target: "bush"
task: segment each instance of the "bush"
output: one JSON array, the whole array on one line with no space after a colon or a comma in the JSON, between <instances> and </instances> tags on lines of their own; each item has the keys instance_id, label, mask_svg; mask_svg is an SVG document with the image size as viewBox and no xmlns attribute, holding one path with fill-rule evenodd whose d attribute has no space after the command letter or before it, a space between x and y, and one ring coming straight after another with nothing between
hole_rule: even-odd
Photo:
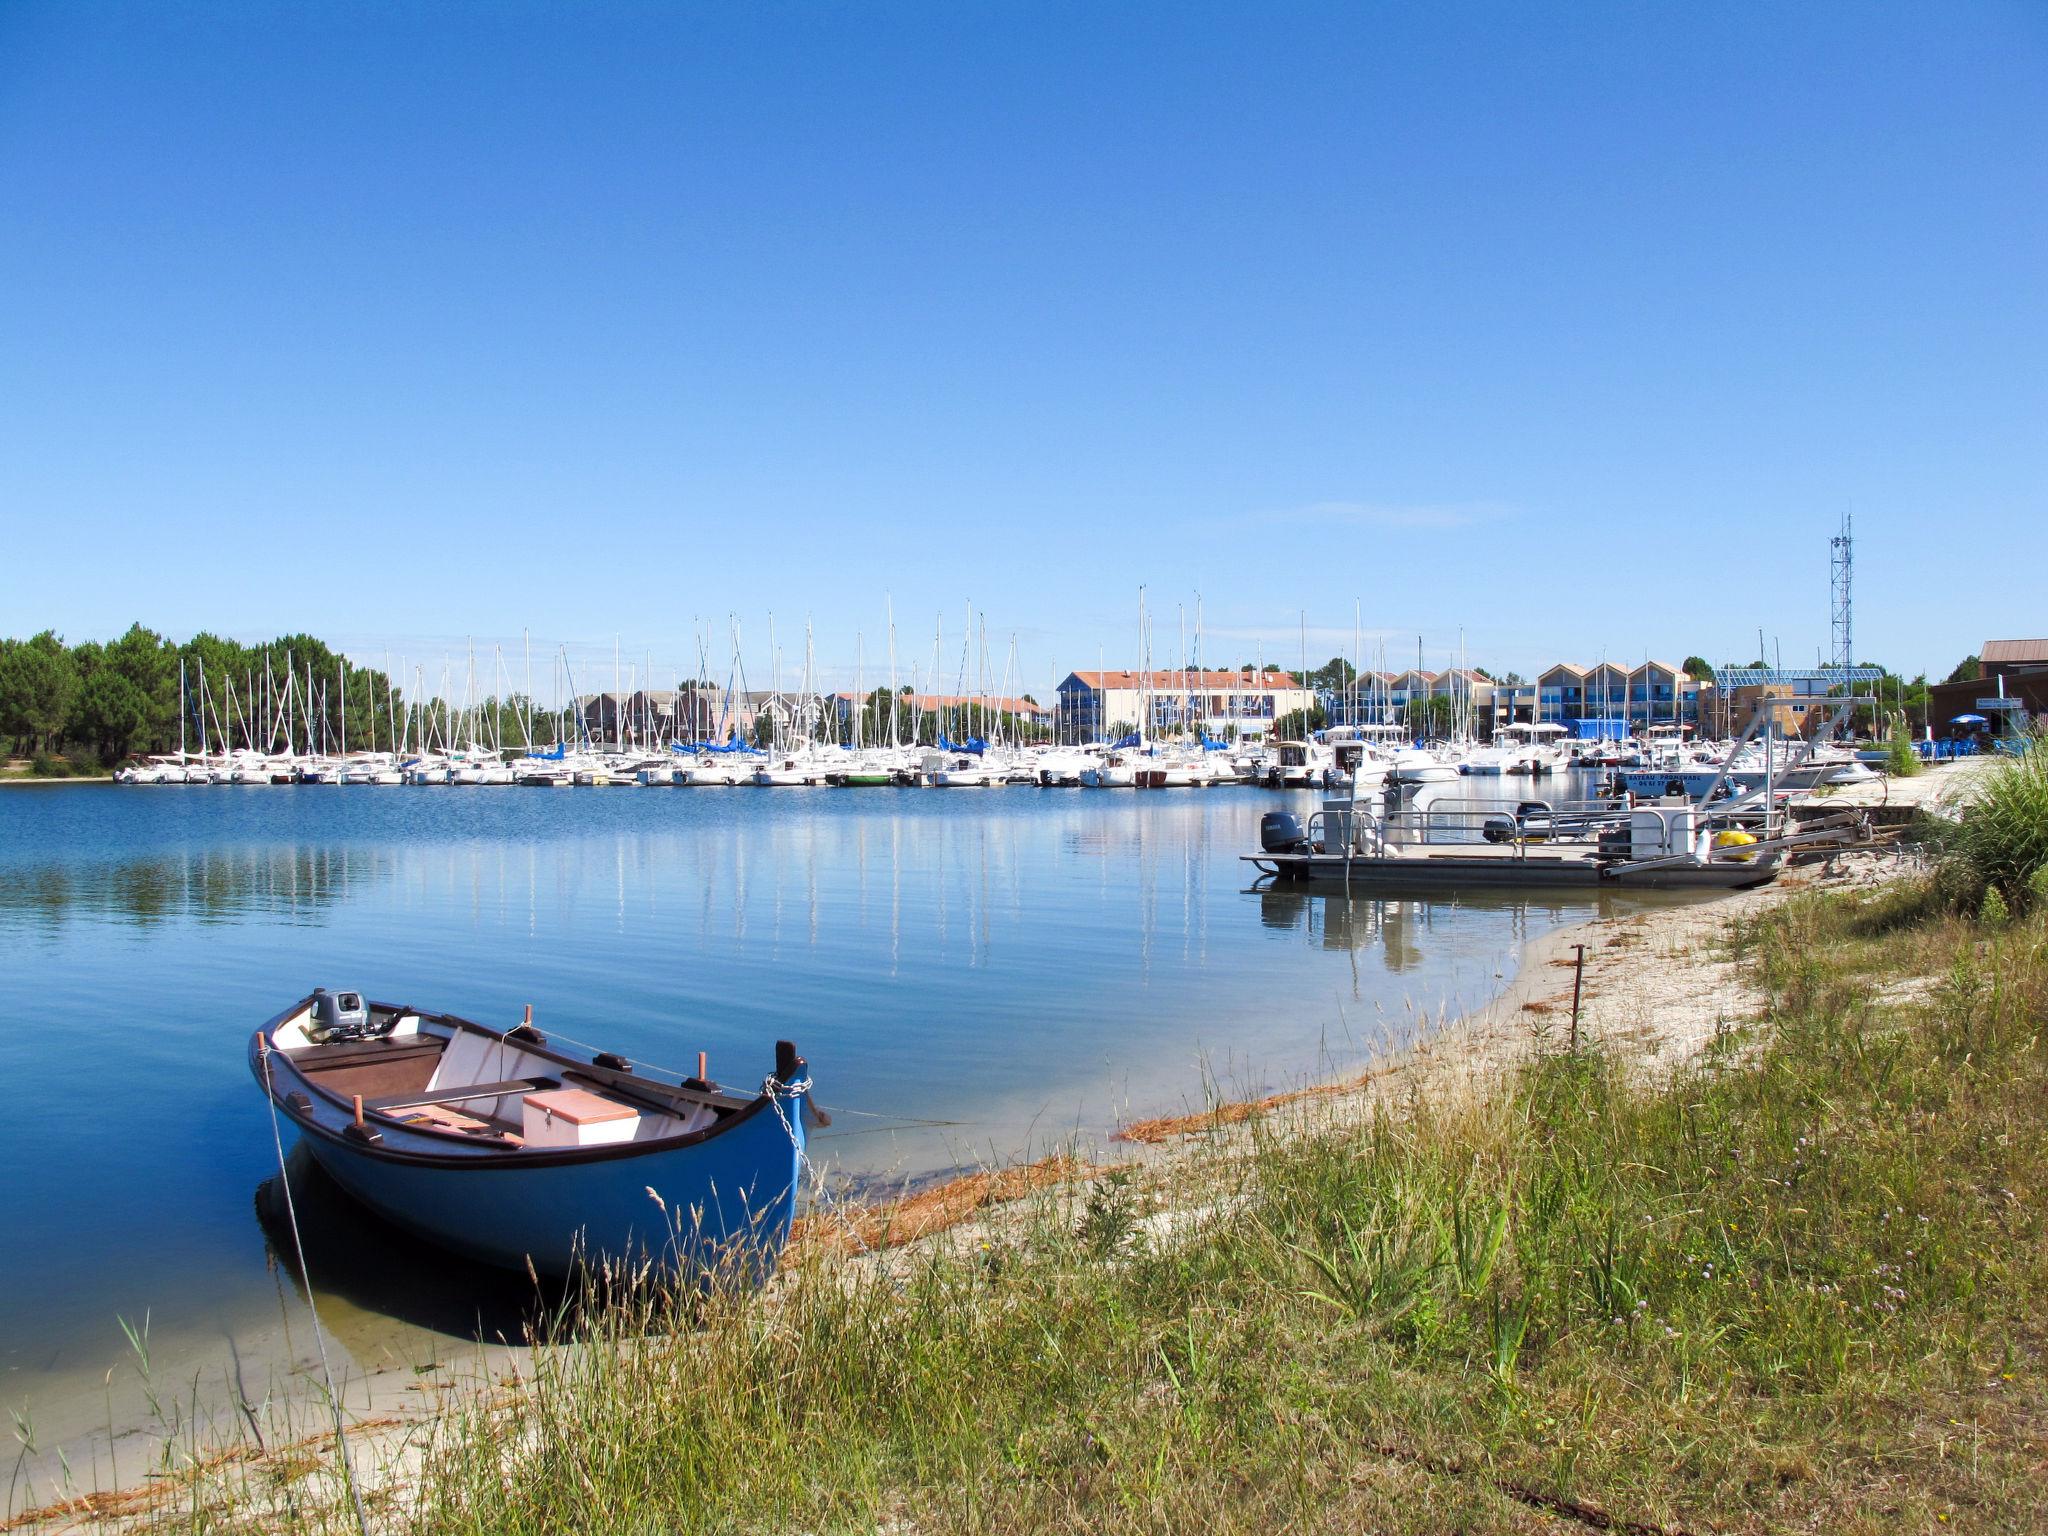
<instances>
[{"instance_id":1,"label":"bush","mask_svg":"<svg viewBox=\"0 0 2048 1536\"><path fill-rule=\"evenodd\" d=\"M1894 724L1888 743L1886 770L1893 777L1907 777L1915 775L1922 771L1922 763L1914 747L1908 729L1902 720Z\"/></svg>"},{"instance_id":2,"label":"bush","mask_svg":"<svg viewBox=\"0 0 2048 1536\"><path fill-rule=\"evenodd\" d=\"M2024 914L2040 896L2039 876L2048 866L2048 741L2037 735L2023 750L1987 768L1979 795L1945 836L1941 886L1967 911L1981 907L1988 892L1996 892L2003 907L2014 915Z\"/></svg>"},{"instance_id":3,"label":"bush","mask_svg":"<svg viewBox=\"0 0 2048 1536\"><path fill-rule=\"evenodd\" d=\"M42 778L61 778L70 776L71 768L67 762L46 752L38 752L32 760L30 770L32 776Z\"/></svg>"}]
</instances>

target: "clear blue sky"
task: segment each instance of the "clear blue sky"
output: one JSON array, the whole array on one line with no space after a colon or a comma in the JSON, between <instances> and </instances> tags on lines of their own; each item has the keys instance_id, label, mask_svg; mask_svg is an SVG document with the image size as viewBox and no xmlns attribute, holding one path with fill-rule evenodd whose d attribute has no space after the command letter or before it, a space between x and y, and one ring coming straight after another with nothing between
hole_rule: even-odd
<instances>
[{"instance_id":1,"label":"clear blue sky","mask_svg":"<svg viewBox=\"0 0 2048 1536\"><path fill-rule=\"evenodd\" d=\"M998 653L1016 632L1029 678L1133 656L1137 585L1150 585L1160 661L1176 647L1175 604L1203 594L1212 660L1295 659L1303 609L1317 660L1349 638L1355 601L1396 662L1466 640L1473 662L1528 671L1552 657L1752 654L1758 627L1803 660L1827 643L1827 537L1854 510L1860 653L1896 666L1944 670L1987 635L2048 633L2048 8L2040 4L1594 5L609 4L41 4L0 2L0 631L312 631L433 665L468 634L694 663L693 625L741 614L759 678L769 611L785 637L812 615L825 661L878 655L886 592L906 655L930 658L933 614L947 610L950 669L965 600L986 610Z\"/></svg>"}]
</instances>

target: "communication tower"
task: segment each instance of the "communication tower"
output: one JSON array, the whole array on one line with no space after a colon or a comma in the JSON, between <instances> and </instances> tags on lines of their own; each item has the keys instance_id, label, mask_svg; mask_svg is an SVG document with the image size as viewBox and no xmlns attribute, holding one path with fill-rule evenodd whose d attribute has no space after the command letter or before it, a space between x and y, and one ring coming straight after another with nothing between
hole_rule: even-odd
<instances>
[{"instance_id":1,"label":"communication tower","mask_svg":"<svg viewBox=\"0 0 2048 1536\"><path fill-rule=\"evenodd\" d=\"M1840 533L1831 539L1831 574L1833 666L1846 670L1854 666L1852 620L1852 591L1853 563L1851 514L1844 512Z\"/></svg>"}]
</instances>

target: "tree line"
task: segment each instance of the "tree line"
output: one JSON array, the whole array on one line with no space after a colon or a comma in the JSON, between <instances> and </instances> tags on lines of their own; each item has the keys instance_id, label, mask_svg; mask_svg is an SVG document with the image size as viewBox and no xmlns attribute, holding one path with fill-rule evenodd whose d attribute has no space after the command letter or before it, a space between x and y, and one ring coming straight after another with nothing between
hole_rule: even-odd
<instances>
[{"instance_id":1,"label":"tree line","mask_svg":"<svg viewBox=\"0 0 2048 1536\"><path fill-rule=\"evenodd\" d=\"M204 632L179 645L138 623L114 641L69 644L49 629L26 639L0 638L0 737L17 755L44 760L61 753L75 770L175 750L338 750L345 739L350 749L386 750L438 740L445 744L552 742L555 724L520 696L487 699L458 714L441 700L408 707L384 671L354 664L313 635L293 634L250 646Z\"/></svg>"}]
</instances>

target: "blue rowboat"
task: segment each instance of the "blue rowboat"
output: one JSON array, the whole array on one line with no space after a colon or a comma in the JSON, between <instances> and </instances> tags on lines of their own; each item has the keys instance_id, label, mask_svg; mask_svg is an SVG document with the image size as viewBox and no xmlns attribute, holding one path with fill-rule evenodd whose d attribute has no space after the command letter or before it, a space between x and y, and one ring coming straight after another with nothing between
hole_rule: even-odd
<instances>
[{"instance_id":1,"label":"blue rowboat","mask_svg":"<svg viewBox=\"0 0 2048 1536\"><path fill-rule=\"evenodd\" d=\"M451 1014L367 1001L359 993L318 989L266 1023L250 1041L250 1064L258 1082L328 1174L363 1205L423 1238L488 1263L560 1276L583 1266L650 1266L682 1275L766 1278L792 1226L809 1113L807 1066L789 1042L777 1042L775 1068L753 1095L728 1091L701 1076L670 1083L610 1053L585 1054L552 1045L530 1020L503 1032Z\"/></svg>"}]
</instances>

